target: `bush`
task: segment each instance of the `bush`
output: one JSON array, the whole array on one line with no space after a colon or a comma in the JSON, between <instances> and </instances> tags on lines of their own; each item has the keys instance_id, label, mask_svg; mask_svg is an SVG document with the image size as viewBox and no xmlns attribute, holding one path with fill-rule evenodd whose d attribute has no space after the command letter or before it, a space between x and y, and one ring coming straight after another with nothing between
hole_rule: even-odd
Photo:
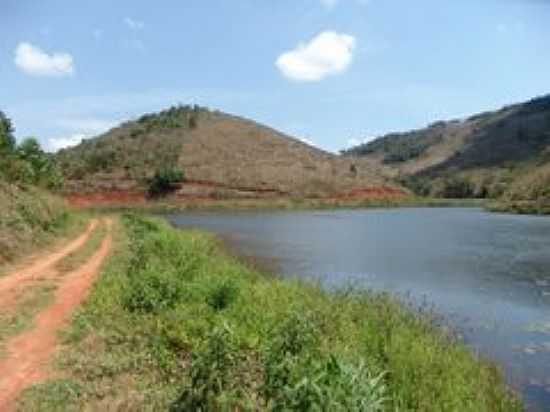
<instances>
[{"instance_id":1,"label":"bush","mask_svg":"<svg viewBox=\"0 0 550 412\"><path fill-rule=\"evenodd\" d=\"M164 168L166 169L157 170L152 178L150 179L148 187L148 192L150 197L159 197L164 196L175 190L176 184L180 183L184 181L184 174L182 170L175 168Z\"/></svg>"},{"instance_id":2,"label":"bush","mask_svg":"<svg viewBox=\"0 0 550 412\"><path fill-rule=\"evenodd\" d=\"M239 355L238 346L232 331L228 326L224 325L213 330L199 348L193 352L188 372L188 383L183 389L179 397L171 406L170 411L174 412L195 411L237 410L240 389L239 384L240 380L235 372L243 362Z\"/></svg>"},{"instance_id":3,"label":"bush","mask_svg":"<svg viewBox=\"0 0 550 412\"><path fill-rule=\"evenodd\" d=\"M384 409L386 391L383 381L383 374L373 378L362 361L355 365L343 361L335 355L323 353L319 347L320 338L318 326L311 315L303 315L294 312L274 330L272 343L268 347L264 355L264 380L262 391L268 410L279 411L295 410L304 411L314 410L329 411L355 411L376 412Z\"/></svg>"},{"instance_id":4,"label":"bush","mask_svg":"<svg viewBox=\"0 0 550 412\"><path fill-rule=\"evenodd\" d=\"M178 281L178 275L173 272L160 269L151 269L147 269L139 272L130 277L130 282L125 300L125 306L129 311L136 312L149 313L158 312L173 308L182 301L185 290L183 284Z\"/></svg>"},{"instance_id":5,"label":"bush","mask_svg":"<svg viewBox=\"0 0 550 412\"><path fill-rule=\"evenodd\" d=\"M229 280L223 280L215 285L209 290L206 301L209 306L216 311L220 311L225 309L237 298L238 294L238 289L236 285L233 281Z\"/></svg>"}]
</instances>

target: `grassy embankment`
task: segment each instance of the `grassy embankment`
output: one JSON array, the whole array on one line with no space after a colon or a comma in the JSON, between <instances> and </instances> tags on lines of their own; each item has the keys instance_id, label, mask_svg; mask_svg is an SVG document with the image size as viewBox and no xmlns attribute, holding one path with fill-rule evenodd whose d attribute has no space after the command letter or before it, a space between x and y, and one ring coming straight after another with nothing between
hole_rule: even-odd
<instances>
[{"instance_id":1,"label":"grassy embankment","mask_svg":"<svg viewBox=\"0 0 550 412\"><path fill-rule=\"evenodd\" d=\"M500 201L490 206L491 210L495 211L521 214L550 215L550 163L549 163L530 168L513 183Z\"/></svg>"},{"instance_id":2,"label":"grassy embankment","mask_svg":"<svg viewBox=\"0 0 550 412\"><path fill-rule=\"evenodd\" d=\"M196 200L180 201L169 198L149 201L141 203L127 204L97 205L88 207L92 210L107 212L141 211L150 212L159 212L205 210L209 211L224 210L321 210L365 208L446 207L484 207L487 201L479 199L439 199L415 197L411 197L380 199L308 199L290 198L256 199Z\"/></svg>"},{"instance_id":3,"label":"grassy embankment","mask_svg":"<svg viewBox=\"0 0 550 412\"><path fill-rule=\"evenodd\" d=\"M83 226L86 219L82 214L72 213L63 200L33 186L21 186L8 183L0 178L0 274L2 271L2 267L11 263L27 254L52 243L55 239L75 233Z\"/></svg>"},{"instance_id":4,"label":"grassy embankment","mask_svg":"<svg viewBox=\"0 0 550 412\"><path fill-rule=\"evenodd\" d=\"M507 390L497 369L492 365L476 358L464 347L444 335L424 316L398 304L390 297L361 292L326 293L316 286L278 279L254 271L225 253L213 237L202 232L177 230L160 221L133 215L124 217L118 224L116 248L87 302L63 336L65 347L57 360L55 376L61 377L34 387L25 392L19 404L20 410L96 410L116 407L120 410L341 410L520 411L520 406Z\"/></svg>"},{"instance_id":5,"label":"grassy embankment","mask_svg":"<svg viewBox=\"0 0 550 412\"><path fill-rule=\"evenodd\" d=\"M523 214L526 215L550 215L550 203L547 201L543 202L531 201L497 201L488 205L488 210L499 213Z\"/></svg>"}]
</instances>

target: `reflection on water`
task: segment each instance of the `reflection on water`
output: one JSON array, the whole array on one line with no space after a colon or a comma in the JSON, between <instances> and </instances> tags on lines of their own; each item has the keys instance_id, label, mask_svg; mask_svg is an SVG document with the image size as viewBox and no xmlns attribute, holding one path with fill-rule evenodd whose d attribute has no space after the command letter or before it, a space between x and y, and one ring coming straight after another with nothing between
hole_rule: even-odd
<instances>
[{"instance_id":1,"label":"reflection on water","mask_svg":"<svg viewBox=\"0 0 550 412\"><path fill-rule=\"evenodd\" d=\"M234 248L241 254L277 263L277 267L285 276L302 276L318 280L329 288L358 283L377 290L389 291L429 302L461 332L470 346L502 364L511 383L520 387L526 400L540 410L550 410L550 218L492 214L476 209L420 209L363 210L343 210L331 212L248 212L192 213L171 215L167 218L176 225L198 227L228 236Z\"/></svg>"}]
</instances>

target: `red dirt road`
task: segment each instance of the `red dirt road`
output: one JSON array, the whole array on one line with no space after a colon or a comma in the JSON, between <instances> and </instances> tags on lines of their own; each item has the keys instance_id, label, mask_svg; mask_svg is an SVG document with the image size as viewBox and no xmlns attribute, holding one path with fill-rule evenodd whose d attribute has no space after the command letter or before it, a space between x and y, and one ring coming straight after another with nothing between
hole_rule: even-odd
<instances>
[{"instance_id":1,"label":"red dirt road","mask_svg":"<svg viewBox=\"0 0 550 412\"><path fill-rule=\"evenodd\" d=\"M5 412L13 410L15 400L22 390L46 377L45 365L56 350L57 340L57 333L68 321L74 310L83 302L111 248L112 242L111 226L113 222L107 221L108 231L100 246L88 261L72 272L67 274L61 279L55 294L54 302L38 314L35 319L33 328L9 340L6 344L6 356L0 359L0 411ZM61 256L61 251L49 256L46 260L51 265L45 265L43 261L32 266L32 268L47 268L62 258L52 258L52 255ZM91 232L89 227L86 233L70 244L72 245ZM98 222L94 221L90 226L95 228ZM14 274L25 273L36 273L31 271L25 271ZM5 281L9 280L12 276L8 276ZM62 250L69 249L69 245Z\"/></svg>"},{"instance_id":2,"label":"red dirt road","mask_svg":"<svg viewBox=\"0 0 550 412\"><path fill-rule=\"evenodd\" d=\"M51 269L57 263L65 257L83 246L89 238L92 233L98 225L97 219L94 219L89 225L85 232L81 234L78 238L72 241L61 249L46 256L41 257L37 261L22 269L18 270L0 278L0 305L4 300L5 294L27 280L32 279Z\"/></svg>"}]
</instances>

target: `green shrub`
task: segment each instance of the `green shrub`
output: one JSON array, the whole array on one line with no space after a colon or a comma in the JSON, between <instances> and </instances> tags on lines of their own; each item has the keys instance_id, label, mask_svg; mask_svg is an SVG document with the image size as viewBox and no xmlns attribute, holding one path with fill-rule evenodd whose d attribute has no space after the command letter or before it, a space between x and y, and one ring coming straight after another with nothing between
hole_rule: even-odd
<instances>
[{"instance_id":1,"label":"green shrub","mask_svg":"<svg viewBox=\"0 0 550 412\"><path fill-rule=\"evenodd\" d=\"M327 354L320 350L320 329L311 314L301 314L295 311L273 331L272 340L264 354L264 376L262 393L269 410L278 411L294 410L299 411L313 410L330 411L363 411L374 412L383 410L385 399L385 388L382 374L373 378L362 361L355 365L344 362L334 354Z\"/></svg>"},{"instance_id":2,"label":"green shrub","mask_svg":"<svg viewBox=\"0 0 550 412\"><path fill-rule=\"evenodd\" d=\"M208 292L206 301L209 306L216 311L220 311L225 309L233 302L234 302L238 295L238 290L237 286L234 281L228 280L222 280L221 282L214 284Z\"/></svg>"},{"instance_id":3,"label":"green shrub","mask_svg":"<svg viewBox=\"0 0 550 412\"><path fill-rule=\"evenodd\" d=\"M184 285L180 282L176 273L155 268L148 268L131 276L127 294L125 300L125 306L128 310L133 311L147 313L158 312L173 308L182 301L185 294L185 290Z\"/></svg>"},{"instance_id":4,"label":"green shrub","mask_svg":"<svg viewBox=\"0 0 550 412\"><path fill-rule=\"evenodd\" d=\"M342 361L332 355L327 357L314 358L308 355L304 358L284 359L287 364L288 374L282 382L271 382L277 384L271 391L271 395L267 400L268 409L274 411L343 411L350 411L371 412L384 411L387 399L383 373L376 377L372 377L364 363L353 365Z\"/></svg>"},{"instance_id":5,"label":"green shrub","mask_svg":"<svg viewBox=\"0 0 550 412\"><path fill-rule=\"evenodd\" d=\"M228 326L224 325L213 330L199 348L193 352L188 371L188 383L183 389L177 400L171 406L170 411L175 412L197 411L232 410L239 404L239 393L242 389L238 384L240 380L235 372L243 362L239 355L238 346L232 331Z\"/></svg>"},{"instance_id":6,"label":"green shrub","mask_svg":"<svg viewBox=\"0 0 550 412\"><path fill-rule=\"evenodd\" d=\"M180 183L184 181L184 174L182 170L175 168L165 168L156 171L154 175L150 180L148 186L148 192L151 197L158 197L166 195L176 189L176 184Z\"/></svg>"}]
</instances>

